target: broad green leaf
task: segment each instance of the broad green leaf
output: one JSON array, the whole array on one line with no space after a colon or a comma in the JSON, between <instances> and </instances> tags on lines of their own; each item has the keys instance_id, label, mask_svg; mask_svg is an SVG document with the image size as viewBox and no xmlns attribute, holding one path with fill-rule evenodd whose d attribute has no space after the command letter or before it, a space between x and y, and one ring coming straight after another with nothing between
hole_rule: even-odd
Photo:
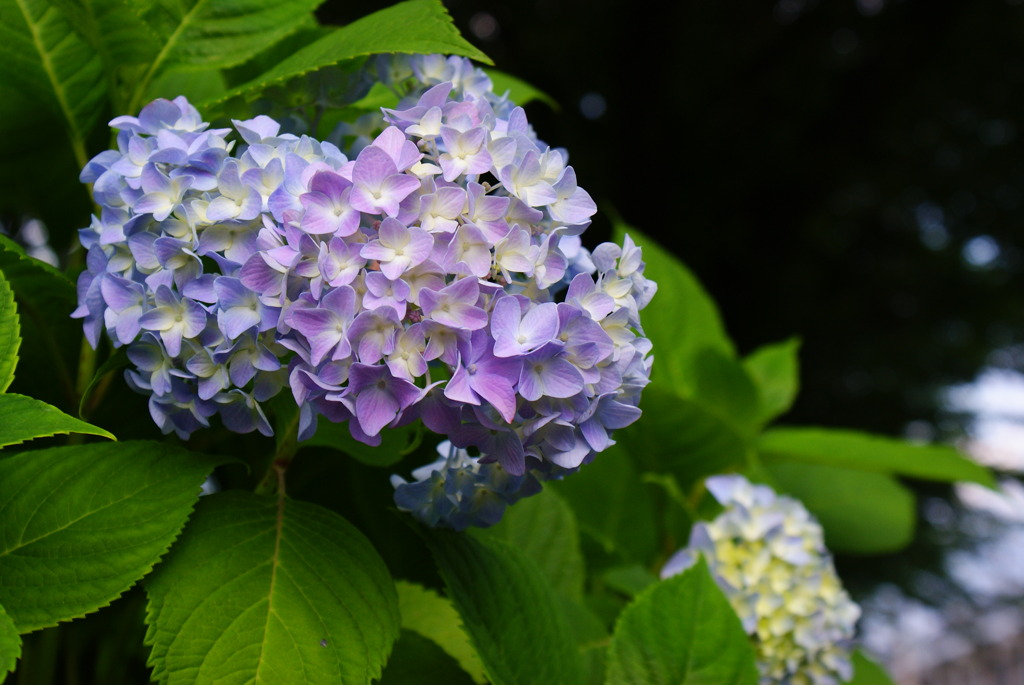
<instances>
[{"instance_id":1,"label":"broad green leaf","mask_svg":"<svg viewBox=\"0 0 1024 685\"><path fill-rule=\"evenodd\" d=\"M708 411L717 415L720 420L742 433L751 433L754 428L759 426L759 412L758 389L743 365L725 351L714 348L704 348L697 351L689 361L687 376L692 379L693 399ZM663 378L655 381L655 387L665 390L676 389Z\"/></svg>"},{"instance_id":2,"label":"broad green leaf","mask_svg":"<svg viewBox=\"0 0 1024 685\"><path fill-rule=\"evenodd\" d=\"M108 78L111 100L118 114L128 114L127 110L119 111L128 106L129 88L142 74L145 68L156 56L160 43L157 35L139 14L139 3L128 0L51 0L64 14L80 35L100 58Z\"/></svg>"},{"instance_id":3,"label":"broad green leaf","mask_svg":"<svg viewBox=\"0 0 1024 685\"><path fill-rule=\"evenodd\" d=\"M18 296L41 306L46 304L62 306L69 305L73 308L77 302L77 297L74 283L60 271L47 263L27 255L21 246L6 236L0 235L0 269Z\"/></svg>"},{"instance_id":4,"label":"broad green leaf","mask_svg":"<svg viewBox=\"0 0 1024 685\"><path fill-rule=\"evenodd\" d=\"M759 448L765 463L789 462L817 464L947 482L968 481L994 488L996 484L992 473L985 467L963 456L955 448L944 445L917 445L901 440L852 431L817 428L779 428L767 432L762 436Z\"/></svg>"},{"instance_id":5,"label":"broad green leaf","mask_svg":"<svg viewBox=\"0 0 1024 685\"><path fill-rule=\"evenodd\" d=\"M0 95L7 89L31 94L32 104L56 115L65 123L79 165L86 163L85 139L102 111L102 103L107 91L100 58L87 42L81 38L65 15L48 0L0 0Z\"/></svg>"},{"instance_id":6,"label":"broad green leaf","mask_svg":"<svg viewBox=\"0 0 1024 685\"><path fill-rule=\"evenodd\" d=\"M545 488L541 493L518 502L508 509L498 525L482 533L499 537L537 563L556 593L576 601L582 601L585 578L585 567L579 539L579 527L574 512L559 494L552 488Z\"/></svg>"},{"instance_id":7,"label":"broad green leaf","mask_svg":"<svg viewBox=\"0 0 1024 685\"><path fill-rule=\"evenodd\" d=\"M620 566L609 569L601 576L604 582L611 588L630 597L635 597L640 594L652 584L658 582L658 579L647 567L637 564Z\"/></svg>"},{"instance_id":8,"label":"broad green leaf","mask_svg":"<svg viewBox=\"0 0 1024 685\"><path fill-rule=\"evenodd\" d=\"M184 535L145 586L149 598L146 642L153 646L150 658L154 679L163 683L230 682L366 683L378 677L400 629L397 595L388 570L368 540L340 515L316 505L280 497L266 497L240 491L226 491L202 499Z\"/></svg>"},{"instance_id":9,"label":"broad green leaf","mask_svg":"<svg viewBox=\"0 0 1024 685\"><path fill-rule=\"evenodd\" d=\"M21 339L19 319L13 293L2 272L0 272L0 393L6 392L14 378L14 374L18 359L18 351Z\"/></svg>"},{"instance_id":10,"label":"broad green leaf","mask_svg":"<svg viewBox=\"0 0 1024 685\"><path fill-rule=\"evenodd\" d=\"M564 480L549 482L545 487L551 487L566 500L575 513L581 530L596 540L606 552L619 555L622 559L647 563L657 551L655 516L649 487L641 481L628 455L618 444L597 455L592 463Z\"/></svg>"},{"instance_id":11,"label":"broad green leaf","mask_svg":"<svg viewBox=\"0 0 1024 685\"><path fill-rule=\"evenodd\" d=\"M868 657L860 650L854 652L852 660L854 672L853 679L848 681L848 685L894 685L893 681L886 672L884 668Z\"/></svg>"},{"instance_id":12,"label":"broad green leaf","mask_svg":"<svg viewBox=\"0 0 1024 685\"><path fill-rule=\"evenodd\" d=\"M780 491L790 494L801 500L824 527L826 545L834 551L858 554L879 554L898 551L907 545L913 537L916 522L915 501L913 493L888 475L806 463L801 464L778 462L765 466Z\"/></svg>"},{"instance_id":13,"label":"broad green leaf","mask_svg":"<svg viewBox=\"0 0 1024 685\"><path fill-rule=\"evenodd\" d=\"M796 397L799 386L799 367L798 352L801 341L795 337L785 341L759 348L745 358L743 364L749 375L755 382L759 392L759 405L758 420L763 424L786 412L791 406Z\"/></svg>"},{"instance_id":14,"label":"broad green leaf","mask_svg":"<svg viewBox=\"0 0 1024 685\"><path fill-rule=\"evenodd\" d=\"M152 569L180 532L199 495L201 484L217 463L212 459L161 443L125 442L75 446L24 452L0 460L0 588L0 600L22 633L80 617L110 603Z\"/></svg>"},{"instance_id":15,"label":"broad green leaf","mask_svg":"<svg viewBox=\"0 0 1024 685\"><path fill-rule=\"evenodd\" d=\"M423 533L438 566L441 576L484 665L488 677L494 685L529 683L533 685L560 685L579 682L583 679L582 662L565 618L558 607L556 595L532 560L498 540L478 541L467 535L437 530Z\"/></svg>"},{"instance_id":16,"label":"broad green leaf","mask_svg":"<svg viewBox=\"0 0 1024 685\"><path fill-rule=\"evenodd\" d=\"M409 0L384 9L337 29L295 53L258 77L234 89L222 100L243 95L252 96L272 85L351 59L382 53L441 53L464 56L489 64L489 58L462 38L439 0Z\"/></svg>"},{"instance_id":17,"label":"broad green leaf","mask_svg":"<svg viewBox=\"0 0 1024 685\"><path fill-rule=\"evenodd\" d=\"M43 437L74 433L100 436L115 440L114 435L104 429L68 415L49 404L32 398L17 394L0 394L0 414L3 418L0 428L0 448Z\"/></svg>"},{"instance_id":18,"label":"broad green leaf","mask_svg":"<svg viewBox=\"0 0 1024 685\"><path fill-rule=\"evenodd\" d=\"M540 101L557 111L560 107L555 99L523 80L497 69L489 68L485 70L492 82L494 92L499 95L508 93L510 100L521 106L535 100Z\"/></svg>"},{"instance_id":19,"label":"broad green leaf","mask_svg":"<svg viewBox=\"0 0 1024 685\"><path fill-rule=\"evenodd\" d=\"M674 256L650 238L634 228L620 224L615 227L615 238L619 243L627 233L641 249L645 267L644 275L658 284L658 290L651 304L640 313L645 334L652 342L656 359L651 376L667 381L682 394L692 394L694 390L694 360L699 352L705 348L716 350L730 357L735 357L735 350L725 331L715 303L690 271Z\"/></svg>"},{"instance_id":20,"label":"broad green leaf","mask_svg":"<svg viewBox=\"0 0 1024 685\"><path fill-rule=\"evenodd\" d=\"M558 595L558 604L569 626L569 630L577 645L582 660L584 675L581 685L599 685L604 684L605 657L610 636L605 626L605 622L581 602L574 601L564 596Z\"/></svg>"},{"instance_id":21,"label":"broad green leaf","mask_svg":"<svg viewBox=\"0 0 1024 685\"><path fill-rule=\"evenodd\" d=\"M14 670L17 660L21 653L21 640L14 622L6 612L2 605L0 605L0 684L6 679L6 674Z\"/></svg>"},{"instance_id":22,"label":"broad green leaf","mask_svg":"<svg viewBox=\"0 0 1024 685\"><path fill-rule=\"evenodd\" d=\"M411 683L418 685L473 685L474 681L466 672L459 668L458 663L435 643L413 631L403 628L378 685L407 685Z\"/></svg>"},{"instance_id":23,"label":"broad green leaf","mask_svg":"<svg viewBox=\"0 0 1024 685\"><path fill-rule=\"evenodd\" d=\"M139 86L139 92L135 100L136 106L152 79L166 68L181 65L202 69L231 67L242 63L304 25L309 13L323 0L278 0L271 2L260 0L155 0L143 17L156 34L159 48Z\"/></svg>"},{"instance_id":24,"label":"broad green leaf","mask_svg":"<svg viewBox=\"0 0 1024 685\"><path fill-rule=\"evenodd\" d=\"M741 467L745 464L752 449L750 438L725 414L698 400L681 398L665 389L664 384L657 385L653 383L644 390L640 404L643 414L635 424L615 434L615 439L644 470L673 473L681 486L685 491L707 475Z\"/></svg>"},{"instance_id":25,"label":"broad green leaf","mask_svg":"<svg viewBox=\"0 0 1024 685\"><path fill-rule=\"evenodd\" d=\"M19 350L19 373L13 385L22 392L52 402L75 397L73 378L81 343L81 322L68 317L77 305L75 286L64 274L44 262L26 255L17 243L0 234L0 270L14 292L17 303L23 343Z\"/></svg>"},{"instance_id":26,"label":"broad green leaf","mask_svg":"<svg viewBox=\"0 0 1024 685\"><path fill-rule=\"evenodd\" d=\"M223 72L217 68L198 70L185 67L166 70L152 81L144 98L148 102L159 98L172 99L180 95L193 103L206 100L215 99L223 95L227 90ZM207 113L200 111L201 115L206 118Z\"/></svg>"},{"instance_id":27,"label":"broad green leaf","mask_svg":"<svg viewBox=\"0 0 1024 685\"><path fill-rule=\"evenodd\" d=\"M607 685L757 685L758 678L753 647L732 607L711 576L702 558L697 564L683 573L653 585L624 610L617 623L609 649Z\"/></svg>"},{"instance_id":28,"label":"broad green leaf","mask_svg":"<svg viewBox=\"0 0 1024 685\"><path fill-rule=\"evenodd\" d=\"M450 600L420 585L404 581L396 581L396 587L398 594L402 628L416 633L434 642L459 664L464 671L471 676L472 680L481 684L486 682L484 668L463 627L458 613L452 605Z\"/></svg>"}]
</instances>

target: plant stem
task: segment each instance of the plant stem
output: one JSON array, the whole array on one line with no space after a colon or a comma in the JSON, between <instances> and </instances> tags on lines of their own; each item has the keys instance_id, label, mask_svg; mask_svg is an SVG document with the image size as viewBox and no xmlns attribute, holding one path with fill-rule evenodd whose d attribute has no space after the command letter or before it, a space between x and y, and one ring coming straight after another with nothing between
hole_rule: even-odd
<instances>
[{"instance_id":1,"label":"plant stem","mask_svg":"<svg viewBox=\"0 0 1024 685\"><path fill-rule=\"evenodd\" d=\"M267 495L278 492L283 494L285 473L292 462L298 449L297 440L297 432L300 412L295 412L294 416L288 421L285 431L281 434L274 454L263 476L255 488L255 494Z\"/></svg>"}]
</instances>

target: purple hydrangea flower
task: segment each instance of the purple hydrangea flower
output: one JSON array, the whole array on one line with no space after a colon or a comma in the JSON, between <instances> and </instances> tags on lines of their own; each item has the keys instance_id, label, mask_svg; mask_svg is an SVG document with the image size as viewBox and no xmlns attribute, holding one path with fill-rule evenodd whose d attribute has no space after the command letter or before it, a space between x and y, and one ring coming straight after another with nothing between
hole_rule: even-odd
<instances>
[{"instance_id":1,"label":"purple hydrangea flower","mask_svg":"<svg viewBox=\"0 0 1024 685\"><path fill-rule=\"evenodd\" d=\"M635 421L652 359L638 317L657 287L643 276L642 251L627 238L623 246L603 245L590 254L578 238L597 209L578 181L565 153L538 140L520 107L493 92L489 78L465 59L436 56L383 56L386 85L404 96L397 106L343 127L356 141L345 153L331 143L283 132L281 124L263 115L212 131L186 99L156 100L134 116L116 117L117 149L98 154L81 173L101 210L79 237L89 250L76 310L93 345L104 329L135 365L126 375L133 388L150 395L151 416L161 429L185 437L217 417L230 431L270 433L262 403L287 387L300 409L299 437L308 439L320 418L345 423L356 440L379 445L382 430L418 419L454 443L438 463L414 472L417 483L399 484L395 502L429 524L457 527L495 523L506 505L538 489L540 479L565 476L613 443L612 432Z\"/></svg>"}]
</instances>

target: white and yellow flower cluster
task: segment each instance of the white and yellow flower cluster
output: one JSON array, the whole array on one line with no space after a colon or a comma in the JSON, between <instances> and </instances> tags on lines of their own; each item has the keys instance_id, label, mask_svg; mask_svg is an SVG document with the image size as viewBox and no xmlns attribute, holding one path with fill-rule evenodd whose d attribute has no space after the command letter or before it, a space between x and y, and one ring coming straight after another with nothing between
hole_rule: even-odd
<instances>
[{"instance_id":1,"label":"white and yellow flower cluster","mask_svg":"<svg viewBox=\"0 0 1024 685\"><path fill-rule=\"evenodd\" d=\"M822 527L797 500L777 494L767 486L752 484L739 475L710 477L707 482L708 491L726 508L714 521L697 523L692 532L689 545L671 558L662 571L663 579L687 569L701 553L755 644L762 685L833 685L851 679L850 649L860 610L842 587L824 543Z\"/></svg>"}]
</instances>

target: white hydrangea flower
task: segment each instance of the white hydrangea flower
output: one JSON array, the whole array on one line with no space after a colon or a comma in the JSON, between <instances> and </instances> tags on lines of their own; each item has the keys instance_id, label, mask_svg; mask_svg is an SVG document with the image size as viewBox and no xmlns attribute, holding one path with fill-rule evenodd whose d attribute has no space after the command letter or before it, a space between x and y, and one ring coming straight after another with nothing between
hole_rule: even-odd
<instances>
[{"instance_id":1,"label":"white hydrangea flower","mask_svg":"<svg viewBox=\"0 0 1024 685\"><path fill-rule=\"evenodd\" d=\"M726 509L712 521L695 524L689 545L671 558L661 572L662 579L681 572L693 564L698 554L702 554L749 635L755 642L762 685L836 685L853 677L850 659L854 628L861 611L842 587L824 543L822 528L798 500L778 495L768 486L754 485L739 475L709 477L706 483L709 491Z\"/></svg>"}]
</instances>

